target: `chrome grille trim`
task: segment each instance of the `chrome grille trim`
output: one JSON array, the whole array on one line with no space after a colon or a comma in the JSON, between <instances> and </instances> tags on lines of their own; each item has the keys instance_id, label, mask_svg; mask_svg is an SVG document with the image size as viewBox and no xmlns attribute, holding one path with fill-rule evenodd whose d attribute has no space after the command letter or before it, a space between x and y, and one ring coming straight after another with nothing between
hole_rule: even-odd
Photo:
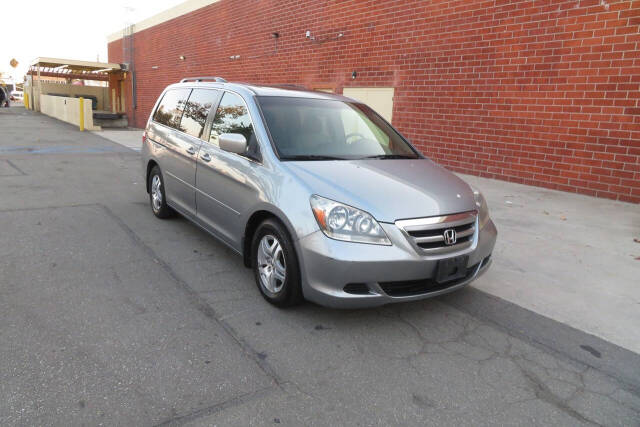
<instances>
[{"instance_id":1,"label":"chrome grille trim","mask_svg":"<svg viewBox=\"0 0 640 427\"><path fill-rule=\"evenodd\" d=\"M464 237L471 235L473 235L475 232L475 226L473 226L463 231L457 233L457 237L459 238Z\"/></svg>"},{"instance_id":2,"label":"chrome grille trim","mask_svg":"<svg viewBox=\"0 0 640 427\"><path fill-rule=\"evenodd\" d=\"M416 243L426 243L444 241L444 236L442 235L434 235L436 236L419 237L415 237L414 239Z\"/></svg>"},{"instance_id":3,"label":"chrome grille trim","mask_svg":"<svg viewBox=\"0 0 640 427\"><path fill-rule=\"evenodd\" d=\"M403 220L399 220L395 222L396 226L400 229L417 252L424 255L437 255L450 253L464 250L472 246L475 240L477 227L477 211L471 211L449 215ZM444 245L444 231L452 228L456 229L457 240L463 240L451 246Z\"/></svg>"}]
</instances>

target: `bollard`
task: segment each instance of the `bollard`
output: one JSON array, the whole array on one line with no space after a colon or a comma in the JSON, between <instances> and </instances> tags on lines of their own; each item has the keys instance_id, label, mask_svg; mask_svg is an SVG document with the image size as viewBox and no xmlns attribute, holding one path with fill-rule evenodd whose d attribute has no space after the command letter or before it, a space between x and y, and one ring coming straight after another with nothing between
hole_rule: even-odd
<instances>
[{"instance_id":1,"label":"bollard","mask_svg":"<svg viewBox=\"0 0 640 427\"><path fill-rule=\"evenodd\" d=\"M29 100L28 93L24 92L23 98L24 98L23 102L24 102L25 109L29 109Z\"/></svg>"},{"instance_id":2,"label":"bollard","mask_svg":"<svg viewBox=\"0 0 640 427\"><path fill-rule=\"evenodd\" d=\"M80 96L79 101L79 127L80 131L84 131L84 98Z\"/></svg>"}]
</instances>

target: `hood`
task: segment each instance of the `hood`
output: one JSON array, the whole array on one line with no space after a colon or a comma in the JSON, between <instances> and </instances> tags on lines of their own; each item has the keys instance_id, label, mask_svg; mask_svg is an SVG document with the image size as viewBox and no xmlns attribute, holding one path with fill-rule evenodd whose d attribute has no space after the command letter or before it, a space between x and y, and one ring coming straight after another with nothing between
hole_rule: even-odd
<instances>
[{"instance_id":1,"label":"hood","mask_svg":"<svg viewBox=\"0 0 640 427\"><path fill-rule=\"evenodd\" d=\"M457 176L428 159L395 159L391 160L374 159L370 160L336 161L293 161L281 163L287 168L314 194L347 204L366 211L375 217L378 221L391 223L397 220L457 213L476 209L473 193L469 185Z\"/></svg>"}]
</instances>

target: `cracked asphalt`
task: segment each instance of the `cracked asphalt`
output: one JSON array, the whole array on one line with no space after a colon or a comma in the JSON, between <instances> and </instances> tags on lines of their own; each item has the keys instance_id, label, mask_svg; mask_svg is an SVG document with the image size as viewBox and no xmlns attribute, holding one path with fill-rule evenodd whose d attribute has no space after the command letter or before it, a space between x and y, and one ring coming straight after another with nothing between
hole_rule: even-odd
<instances>
[{"instance_id":1,"label":"cracked asphalt","mask_svg":"<svg viewBox=\"0 0 640 427\"><path fill-rule=\"evenodd\" d=\"M20 108L0 109L0 425L475 425L640 425L640 355L472 288L431 300L370 310L338 311L307 304L288 310L278 310L261 299L252 277L238 256L181 217L163 222L154 218L149 209L137 153L92 134L78 132L74 127Z\"/></svg>"}]
</instances>

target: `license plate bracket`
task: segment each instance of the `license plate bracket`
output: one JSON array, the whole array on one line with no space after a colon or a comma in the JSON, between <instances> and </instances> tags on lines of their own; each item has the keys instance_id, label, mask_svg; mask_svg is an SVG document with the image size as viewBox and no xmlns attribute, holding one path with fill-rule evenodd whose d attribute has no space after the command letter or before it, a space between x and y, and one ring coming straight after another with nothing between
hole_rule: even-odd
<instances>
[{"instance_id":1,"label":"license plate bracket","mask_svg":"<svg viewBox=\"0 0 640 427\"><path fill-rule=\"evenodd\" d=\"M444 259L438 261L435 279L437 283L441 284L464 278L467 272L468 254L460 256Z\"/></svg>"}]
</instances>

